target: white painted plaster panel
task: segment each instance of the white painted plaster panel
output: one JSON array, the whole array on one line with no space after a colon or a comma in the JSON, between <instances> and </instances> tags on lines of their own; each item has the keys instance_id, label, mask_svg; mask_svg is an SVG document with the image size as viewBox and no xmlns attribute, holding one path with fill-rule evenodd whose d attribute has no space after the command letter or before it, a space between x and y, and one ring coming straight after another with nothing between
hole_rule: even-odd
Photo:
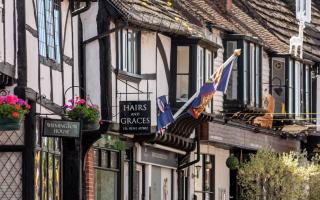
<instances>
[{"instance_id":1,"label":"white painted plaster panel","mask_svg":"<svg viewBox=\"0 0 320 200\"><path fill-rule=\"evenodd\" d=\"M6 56L5 61L11 64L14 64L14 53L15 55L14 48L14 32L15 32L13 24L14 24L14 1L5 1L5 42Z\"/></svg>"},{"instance_id":2,"label":"white painted plaster panel","mask_svg":"<svg viewBox=\"0 0 320 200\"><path fill-rule=\"evenodd\" d=\"M152 73L156 73L156 66L155 68L156 62L156 34L153 32L148 32L142 31L141 34L141 73L144 74Z\"/></svg>"},{"instance_id":3,"label":"white painted plaster panel","mask_svg":"<svg viewBox=\"0 0 320 200\"><path fill-rule=\"evenodd\" d=\"M26 32L26 36L27 54L27 86L31 88L37 92L39 92L38 83L39 68L38 63L38 45L37 38L33 37L29 32ZM49 82L45 83L48 84Z\"/></svg>"},{"instance_id":4,"label":"white painted plaster panel","mask_svg":"<svg viewBox=\"0 0 320 200\"><path fill-rule=\"evenodd\" d=\"M41 95L45 95L46 97L46 98L50 99L51 86L50 81L51 81L50 78L50 68L44 65L40 64L41 65L40 68L40 76L41 92L40 90L41 94Z\"/></svg>"},{"instance_id":5,"label":"white painted plaster panel","mask_svg":"<svg viewBox=\"0 0 320 200\"><path fill-rule=\"evenodd\" d=\"M89 10L81 14L81 18L83 25L83 38L84 40L88 39L97 35L97 25L96 20L98 9L98 3L96 2L92 2Z\"/></svg>"},{"instance_id":6,"label":"white painted plaster panel","mask_svg":"<svg viewBox=\"0 0 320 200\"><path fill-rule=\"evenodd\" d=\"M64 90L66 90L70 87L72 86L72 67L68 65L64 65ZM72 98L72 89L71 89L69 90L68 90L65 97L66 99L67 100ZM78 94L77 96L79 96L79 92ZM76 94L74 95L76 96Z\"/></svg>"},{"instance_id":7,"label":"white painted plaster panel","mask_svg":"<svg viewBox=\"0 0 320 200\"><path fill-rule=\"evenodd\" d=\"M100 76L99 49L99 45L97 40L93 42L86 45L86 89L87 95L89 95L92 102L100 107L101 107L101 100L100 91L101 87L100 82Z\"/></svg>"},{"instance_id":8,"label":"white painted plaster panel","mask_svg":"<svg viewBox=\"0 0 320 200\"><path fill-rule=\"evenodd\" d=\"M77 86L79 86L79 67L78 56L79 58L78 51L78 47L77 43L78 39L78 16L72 18L73 24L73 36L74 46L73 44L74 52L74 56L73 60L74 66L74 84ZM75 92L76 90L79 94L79 89L75 88Z\"/></svg>"},{"instance_id":9,"label":"white painted plaster panel","mask_svg":"<svg viewBox=\"0 0 320 200\"><path fill-rule=\"evenodd\" d=\"M29 0L25 1L25 3L26 8L25 9L25 18L26 24L27 24L34 29L37 30L37 23L35 19L36 19L34 15L35 11L37 7L37 0ZM11 0L7 0L6 3L8 2L13 3L13 1ZM16 0L16 4L20 3L19 2L19 0ZM9 25L12 26L12 25L13 24ZM35 5L35 9L34 7Z\"/></svg>"},{"instance_id":10,"label":"white painted plaster panel","mask_svg":"<svg viewBox=\"0 0 320 200\"><path fill-rule=\"evenodd\" d=\"M265 52L267 51L263 51L262 54L262 90L263 92L266 88L269 92L269 81L270 83L269 79L270 71L269 58L267 53Z\"/></svg>"},{"instance_id":11,"label":"white painted plaster panel","mask_svg":"<svg viewBox=\"0 0 320 200\"><path fill-rule=\"evenodd\" d=\"M52 74L53 92L53 102L61 106L65 103L63 102L62 101L63 90L62 87L62 73L58 71L54 70L52 70ZM65 78L70 80L71 76L67 76L69 77L65 77Z\"/></svg>"},{"instance_id":12,"label":"white painted plaster panel","mask_svg":"<svg viewBox=\"0 0 320 200\"><path fill-rule=\"evenodd\" d=\"M221 92L216 92L216 93L213 99L213 110L214 112L218 112L223 110L223 93ZM224 63L223 56L224 49L219 49L217 52L217 56L214 60L214 68L213 72L215 72L219 66Z\"/></svg>"},{"instance_id":13,"label":"white painted plaster panel","mask_svg":"<svg viewBox=\"0 0 320 200\"><path fill-rule=\"evenodd\" d=\"M63 51L63 55L65 55L71 58L72 58L72 43L71 18L71 14L69 10L68 9L69 3L66 1L62 2L61 3L61 9L62 17L61 15L62 31L62 42L61 46L64 48ZM77 42L77 40L74 40L74 45L78 45ZM64 34L65 33L67 34Z\"/></svg>"}]
</instances>

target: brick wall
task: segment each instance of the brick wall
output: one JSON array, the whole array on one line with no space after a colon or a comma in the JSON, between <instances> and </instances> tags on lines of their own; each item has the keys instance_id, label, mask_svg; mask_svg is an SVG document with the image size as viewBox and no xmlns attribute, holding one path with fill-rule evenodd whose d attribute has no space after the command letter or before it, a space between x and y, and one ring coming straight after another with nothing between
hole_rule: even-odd
<instances>
[{"instance_id":1,"label":"brick wall","mask_svg":"<svg viewBox=\"0 0 320 200\"><path fill-rule=\"evenodd\" d=\"M85 162L86 168L85 167L86 177L86 190L87 200L94 200L94 170L93 166L94 162L93 149L93 147L92 147L88 150L87 155Z\"/></svg>"}]
</instances>

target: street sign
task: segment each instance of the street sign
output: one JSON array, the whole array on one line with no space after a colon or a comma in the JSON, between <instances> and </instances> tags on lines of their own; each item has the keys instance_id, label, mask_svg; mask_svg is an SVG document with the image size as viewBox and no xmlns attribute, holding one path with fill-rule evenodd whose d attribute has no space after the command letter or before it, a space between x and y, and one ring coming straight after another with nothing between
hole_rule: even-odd
<instances>
[{"instance_id":1,"label":"street sign","mask_svg":"<svg viewBox=\"0 0 320 200\"><path fill-rule=\"evenodd\" d=\"M42 136L49 137L63 137L78 138L80 135L81 126L79 121L60 120L56 119L44 118L43 121L43 125Z\"/></svg>"},{"instance_id":2,"label":"street sign","mask_svg":"<svg viewBox=\"0 0 320 200\"><path fill-rule=\"evenodd\" d=\"M120 132L124 134L150 134L151 130L151 114L150 101L120 101Z\"/></svg>"}]
</instances>

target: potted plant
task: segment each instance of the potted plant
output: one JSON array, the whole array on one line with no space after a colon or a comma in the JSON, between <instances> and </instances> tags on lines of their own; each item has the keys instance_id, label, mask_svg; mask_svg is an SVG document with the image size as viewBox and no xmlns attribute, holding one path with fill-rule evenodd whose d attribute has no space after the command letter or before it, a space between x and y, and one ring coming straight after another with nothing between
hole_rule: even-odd
<instances>
[{"instance_id":1,"label":"potted plant","mask_svg":"<svg viewBox=\"0 0 320 200\"><path fill-rule=\"evenodd\" d=\"M226 163L227 167L231 170L235 170L238 169L239 165L239 159L235 156L232 154L227 158Z\"/></svg>"},{"instance_id":2,"label":"potted plant","mask_svg":"<svg viewBox=\"0 0 320 200\"><path fill-rule=\"evenodd\" d=\"M21 122L29 111L30 107L30 105L26 103L23 99L19 99L16 95L8 95L4 96L0 96L0 129L1 131L14 130L19 130Z\"/></svg>"},{"instance_id":3,"label":"potted plant","mask_svg":"<svg viewBox=\"0 0 320 200\"><path fill-rule=\"evenodd\" d=\"M68 101L70 103L66 104L65 103L66 112L70 119L80 121L82 122L82 129L85 130L95 130L99 129L100 125L99 124L99 120L100 116L98 108L96 105L89 104L86 100L77 97L74 99L72 99Z\"/></svg>"}]
</instances>

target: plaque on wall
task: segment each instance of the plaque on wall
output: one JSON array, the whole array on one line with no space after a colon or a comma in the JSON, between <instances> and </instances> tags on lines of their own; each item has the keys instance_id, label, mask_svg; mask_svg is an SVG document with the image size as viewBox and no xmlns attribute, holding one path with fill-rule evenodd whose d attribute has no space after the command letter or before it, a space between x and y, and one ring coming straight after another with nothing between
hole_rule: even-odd
<instances>
[{"instance_id":1,"label":"plaque on wall","mask_svg":"<svg viewBox=\"0 0 320 200\"><path fill-rule=\"evenodd\" d=\"M77 138L80 136L81 126L79 121L75 121L63 120L55 119L45 118L44 117L43 122L42 136L49 137L64 137Z\"/></svg>"},{"instance_id":2,"label":"plaque on wall","mask_svg":"<svg viewBox=\"0 0 320 200\"><path fill-rule=\"evenodd\" d=\"M150 134L151 130L151 116L150 101L120 101L120 121L120 132L124 134Z\"/></svg>"}]
</instances>

